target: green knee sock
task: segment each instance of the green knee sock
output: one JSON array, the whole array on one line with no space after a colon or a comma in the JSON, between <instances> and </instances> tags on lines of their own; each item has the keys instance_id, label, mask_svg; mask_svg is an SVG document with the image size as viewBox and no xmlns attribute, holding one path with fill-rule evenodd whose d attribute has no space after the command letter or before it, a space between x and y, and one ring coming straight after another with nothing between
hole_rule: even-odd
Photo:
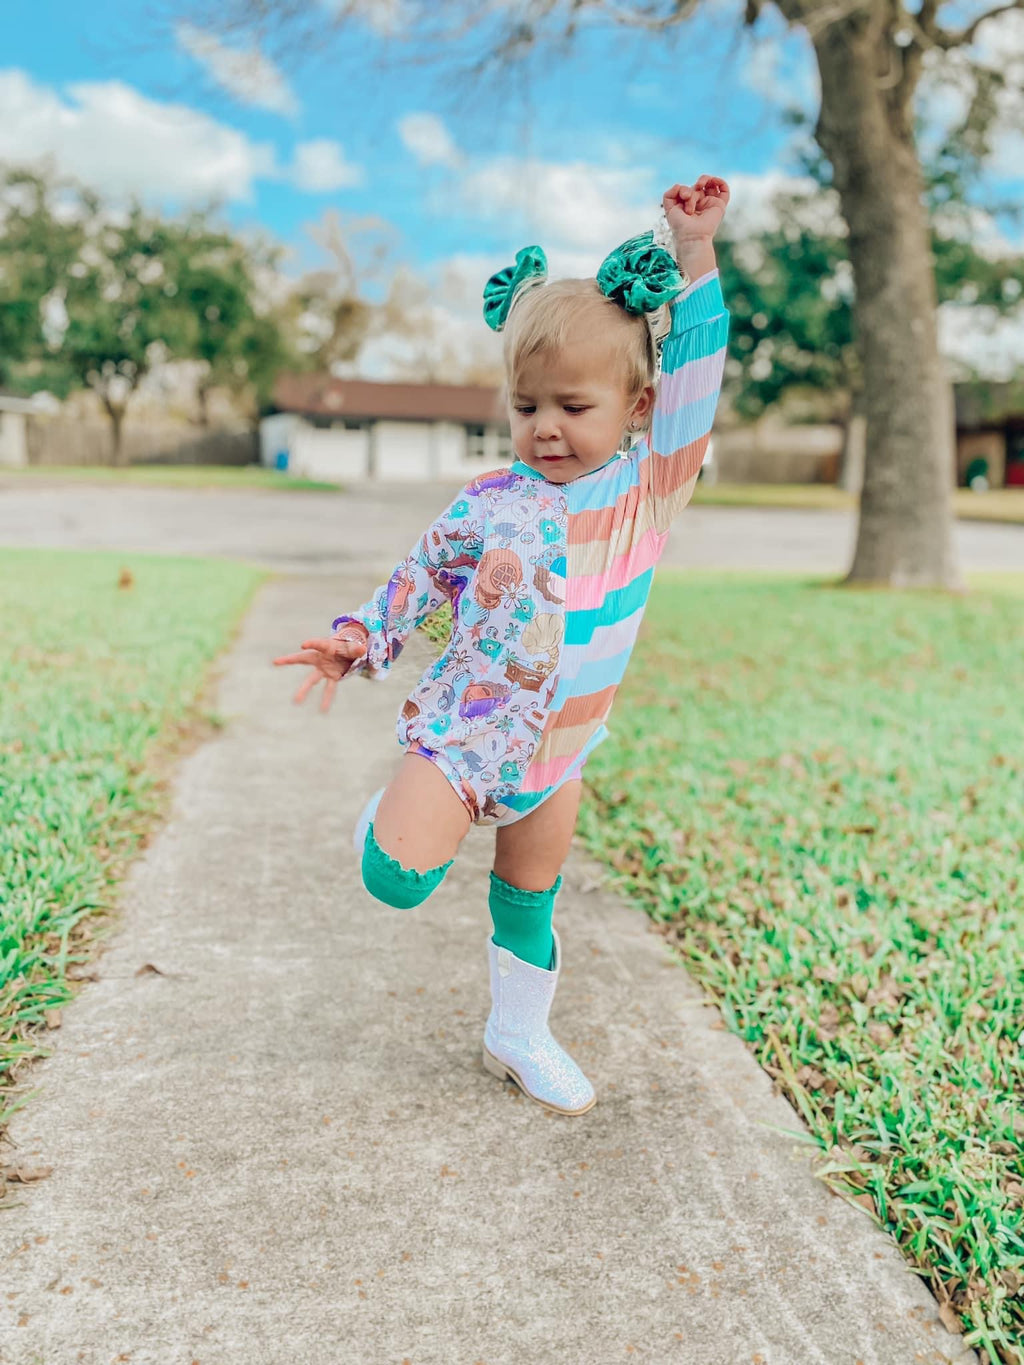
<instances>
[{"instance_id":1,"label":"green knee sock","mask_svg":"<svg viewBox=\"0 0 1024 1365\"><path fill-rule=\"evenodd\" d=\"M422 873L405 867L381 848L377 842L372 821L368 827L362 861L362 874L364 885L372 896L394 907L406 909L415 907L428 898L445 876L454 859Z\"/></svg>"},{"instance_id":2,"label":"green knee sock","mask_svg":"<svg viewBox=\"0 0 1024 1365\"><path fill-rule=\"evenodd\" d=\"M549 971L553 950L552 920L555 897L562 884L562 876L558 877L554 885L547 890L538 892L516 888L491 871L489 905L494 928L493 941L500 947L505 947L520 959Z\"/></svg>"}]
</instances>

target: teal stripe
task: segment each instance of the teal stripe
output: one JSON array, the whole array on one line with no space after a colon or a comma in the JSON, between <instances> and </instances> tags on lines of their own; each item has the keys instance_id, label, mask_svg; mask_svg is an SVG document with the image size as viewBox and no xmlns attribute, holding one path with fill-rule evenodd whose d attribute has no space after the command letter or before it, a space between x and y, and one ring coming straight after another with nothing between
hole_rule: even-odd
<instances>
[{"instance_id":1,"label":"teal stripe","mask_svg":"<svg viewBox=\"0 0 1024 1365\"><path fill-rule=\"evenodd\" d=\"M565 646L576 646L590 644L595 630L599 627L617 623L639 610L647 601L654 573L653 565L623 587L607 594L601 608L567 612L564 641Z\"/></svg>"},{"instance_id":2,"label":"teal stripe","mask_svg":"<svg viewBox=\"0 0 1024 1365\"><path fill-rule=\"evenodd\" d=\"M716 271L705 283L684 298L670 305L671 331L673 336L683 329L689 329L712 320L725 311L725 305L721 287L720 274Z\"/></svg>"},{"instance_id":3,"label":"teal stripe","mask_svg":"<svg viewBox=\"0 0 1024 1365\"><path fill-rule=\"evenodd\" d=\"M730 317L727 312L717 317L707 319L707 325L700 329L670 334L664 345L662 357L662 370L664 375L677 372L684 363L706 359L714 354L727 344L729 333Z\"/></svg>"}]
</instances>

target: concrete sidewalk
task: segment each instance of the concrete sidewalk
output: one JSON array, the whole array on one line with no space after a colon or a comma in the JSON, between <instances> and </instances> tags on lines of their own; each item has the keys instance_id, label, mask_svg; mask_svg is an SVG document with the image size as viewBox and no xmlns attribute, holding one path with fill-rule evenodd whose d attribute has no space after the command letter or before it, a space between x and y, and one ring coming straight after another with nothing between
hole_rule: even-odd
<instances>
[{"instance_id":1,"label":"concrete sidewalk","mask_svg":"<svg viewBox=\"0 0 1024 1365\"><path fill-rule=\"evenodd\" d=\"M976 1358L940 1325L934 1300L884 1233L813 1178L798 1120L739 1040L728 1033L643 915L596 887L598 866L574 851L555 910L565 960L550 1024L596 1086L598 1104L583 1117L555 1116L482 1070L481 1039L489 1004L486 893L494 830L472 829L441 891L414 912L390 911L364 893L349 832L366 796L389 777L398 759L394 717L430 650L414 639L388 684L343 683L330 716L289 704L301 670L274 670L269 662L375 586L368 577L330 583L323 577L272 581L261 593L225 669L218 702L230 724L180 767L172 817L127 878L120 927L55 1039L55 1052L26 1077L40 1093L10 1125L20 1160L54 1165L51 1178L15 1191L0 1211L0 1362L28 1365L601 1365L634 1360L659 1365L965 1365Z\"/></svg>"}]
</instances>

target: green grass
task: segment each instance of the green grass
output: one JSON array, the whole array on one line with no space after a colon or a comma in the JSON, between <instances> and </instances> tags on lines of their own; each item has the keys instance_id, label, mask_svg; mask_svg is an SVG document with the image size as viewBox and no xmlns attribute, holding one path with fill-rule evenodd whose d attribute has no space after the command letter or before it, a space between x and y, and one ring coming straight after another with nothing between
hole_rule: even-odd
<instances>
[{"instance_id":1,"label":"green grass","mask_svg":"<svg viewBox=\"0 0 1024 1365\"><path fill-rule=\"evenodd\" d=\"M775 507L815 509L855 509L857 500L854 496L829 484L791 484L714 483L710 485L698 480L692 500L696 505Z\"/></svg>"},{"instance_id":2,"label":"green grass","mask_svg":"<svg viewBox=\"0 0 1024 1365\"><path fill-rule=\"evenodd\" d=\"M0 482L9 478L16 481L48 480L98 482L183 487L199 489L251 489L275 491L310 491L340 493L344 491L339 484L295 477L284 472L259 466L136 465L124 467L102 466L54 466L0 467Z\"/></svg>"},{"instance_id":3,"label":"green grass","mask_svg":"<svg viewBox=\"0 0 1024 1365\"><path fill-rule=\"evenodd\" d=\"M843 590L814 578L697 574L661 571L610 724L611 736L588 760L578 835L608 869L612 885L644 908L806 1121L828 1158L821 1175L838 1191L876 1213L985 1359L1024 1360L1024 1108L1024 968L1024 880L1020 853L1024 780L1024 698L1021 693L1024 581L976 575L971 595Z\"/></svg>"},{"instance_id":4,"label":"green grass","mask_svg":"<svg viewBox=\"0 0 1024 1365\"><path fill-rule=\"evenodd\" d=\"M168 770L177 752L218 719L207 711L202 694L210 663L229 640L262 574L231 562L124 554L0 550L0 849L0 1129L28 1097L12 1098L16 1074L25 1059L47 1053L42 1028L75 992L71 977L92 954L92 944L108 931L117 882L162 812ZM122 567L132 578L119 587Z\"/></svg>"},{"instance_id":5,"label":"green grass","mask_svg":"<svg viewBox=\"0 0 1024 1365\"><path fill-rule=\"evenodd\" d=\"M694 493L693 504L713 506L780 507L801 509L856 510L858 501L854 496L832 485L739 484L719 483L709 485L699 482ZM955 516L960 519L1017 523L1024 523L1024 489L996 489L983 494L977 494L967 489L958 488L953 491L953 505Z\"/></svg>"},{"instance_id":6,"label":"green grass","mask_svg":"<svg viewBox=\"0 0 1024 1365\"><path fill-rule=\"evenodd\" d=\"M820 1177L876 1217L931 1287L950 1326L960 1324L982 1360L1020 1365L1024 1354L1024 879L1020 852L1024 790L1024 699L1021 692L1024 575L975 574L970 595L845 590L819 577L661 570L610 723L610 736L588 759L577 835L608 869L610 885L642 906L808 1124L826 1157ZM439 644L448 639L448 610L432 617L427 634Z\"/></svg>"}]
</instances>

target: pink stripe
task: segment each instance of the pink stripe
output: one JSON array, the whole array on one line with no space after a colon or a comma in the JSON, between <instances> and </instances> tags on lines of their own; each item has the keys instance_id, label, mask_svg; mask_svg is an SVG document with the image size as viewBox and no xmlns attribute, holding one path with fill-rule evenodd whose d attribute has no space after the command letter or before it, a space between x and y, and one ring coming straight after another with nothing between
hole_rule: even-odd
<instances>
[{"instance_id":1,"label":"pink stripe","mask_svg":"<svg viewBox=\"0 0 1024 1365\"><path fill-rule=\"evenodd\" d=\"M653 526L627 552L614 558L610 569L600 573L578 577L573 580L572 609L579 610L593 609L601 607L608 593L625 587L637 577L652 567L658 560L668 536L668 532L658 532Z\"/></svg>"},{"instance_id":2,"label":"pink stripe","mask_svg":"<svg viewBox=\"0 0 1024 1365\"><path fill-rule=\"evenodd\" d=\"M673 414L687 404L717 392L721 382L723 359L726 348L722 347L712 355L687 361L678 369L662 376L659 388L657 407L662 416Z\"/></svg>"},{"instance_id":3,"label":"pink stripe","mask_svg":"<svg viewBox=\"0 0 1024 1365\"><path fill-rule=\"evenodd\" d=\"M531 792L541 791L556 784L579 755L574 754L563 758L557 758L543 764L531 763L526 772L520 791Z\"/></svg>"}]
</instances>

